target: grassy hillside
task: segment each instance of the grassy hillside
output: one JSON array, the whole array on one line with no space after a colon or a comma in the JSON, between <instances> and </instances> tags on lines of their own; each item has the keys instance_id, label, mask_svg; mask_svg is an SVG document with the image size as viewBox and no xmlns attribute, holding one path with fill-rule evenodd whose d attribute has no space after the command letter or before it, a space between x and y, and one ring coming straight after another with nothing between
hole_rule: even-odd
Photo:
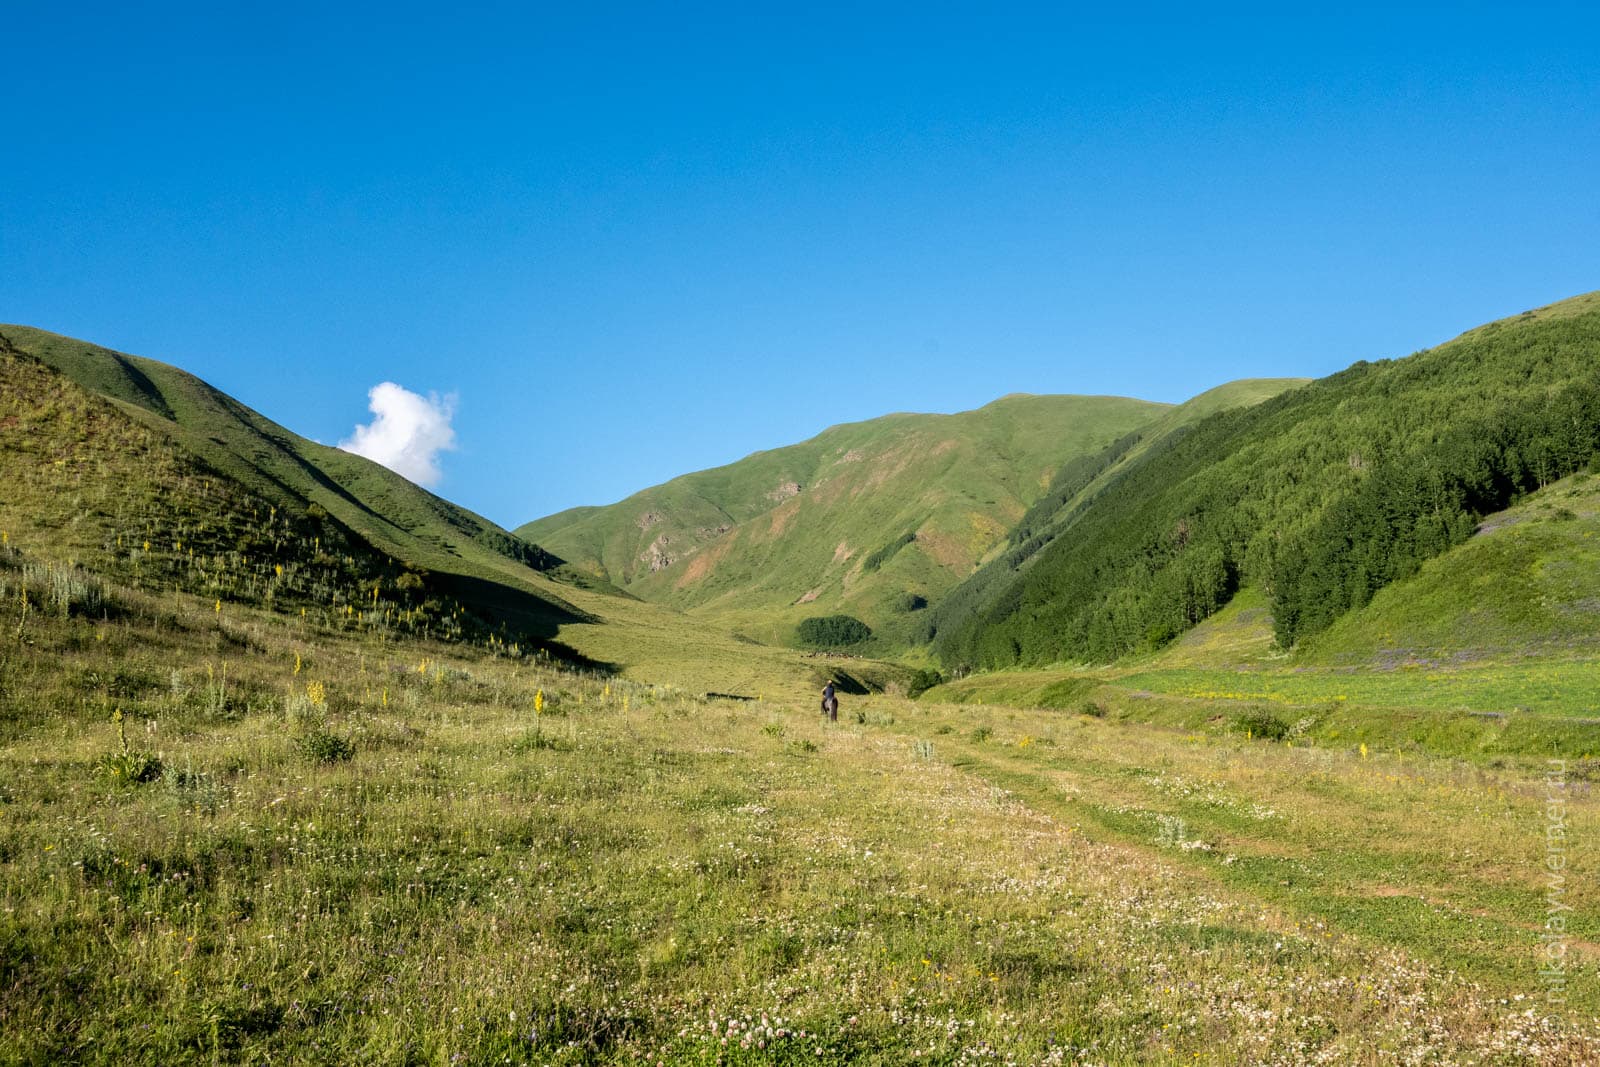
<instances>
[{"instance_id":1,"label":"grassy hillside","mask_svg":"<svg viewBox=\"0 0 1600 1067\"><path fill-rule=\"evenodd\" d=\"M963 616L941 619L935 644L946 665L988 667L1070 660L1106 661L1163 645L1220 608L1245 584L1269 589L1278 639L1284 646L1316 633L1471 533L1480 518L1589 462L1600 442L1600 294L1591 294L1471 331L1440 347L1400 360L1366 363L1247 408L1220 412L1164 440L1121 469L1087 504L1074 511L1031 565Z\"/></svg>"},{"instance_id":2,"label":"grassy hillside","mask_svg":"<svg viewBox=\"0 0 1600 1067\"><path fill-rule=\"evenodd\" d=\"M1257 586L1245 587L1223 608L1156 653L1126 658L1113 666L1060 666L1041 670L1013 669L973 675L931 691L925 699L1080 710L1223 735L1254 730L1335 749L1361 745L1444 753L1488 764L1552 756L1583 761L1600 750L1600 479L1581 473L1534 493L1515 507L1487 516L1473 536L1376 593L1372 601L1287 653L1276 645L1270 600Z\"/></svg>"},{"instance_id":3,"label":"grassy hillside","mask_svg":"<svg viewBox=\"0 0 1600 1067\"><path fill-rule=\"evenodd\" d=\"M1487 517L1469 540L1423 565L1414 576L1379 590L1368 605L1341 618L1325 631L1310 638L1297 662L1388 666L1398 663L1450 664L1474 660L1505 661L1520 659L1600 657L1600 479L1582 472L1545 488L1511 509Z\"/></svg>"},{"instance_id":4,"label":"grassy hillside","mask_svg":"<svg viewBox=\"0 0 1600 1067\"><path fill-rule=\"evenodd\" d=\"M207 598L220 618L246 606L284 614L312 633L362 633L387 642L422 637L486 644L527 654L538 648L640 678L706 692L749 694L817 688L818 665L795 654L749 646L725 632L624 595L560 567L552 556L364 459L307 442L178 369L25 328L0 327L0 430L0 532L7 547L24 552L47 585L118 583L149 593L169 590ZM899 672L857 661L848 672L866 686L895 681Z\"/></svg>"},{"instance_id":5,"label":"grassy hillside","mask_svg":"<svg viewBox=\"0 0 1600 1067\"><path fill-rule=\"evenodd\" d=\"M160 430L213 469L264 498L289 507L316 504L377 548L422 567L489 580L523 577L523 569L553 571L560 561L474 514L444 500L370 460L298 436L178 368L35 329L5 325L0 332L17 350L32 356Z\"/></svg>"},{"instance_id":6,"label":"grassy hillside","mask_svg":"<svg viewBox=\"0 0 1600 1067\"><path fill-rule=\"evenodd\" d=\"M952 415L896 415L832 428L805 443L755 454L734 464L678 478L607 507L577 509L520 527L519 534L645 598L719 619L765 640L783 640L794 623L808 616L846 612L882 628L923 600L933 600L966 575L1045 489L1057 468L1162 415L1164 405L1109 397L1012 396L975 411Z\"/></svg>"}]
</instances>

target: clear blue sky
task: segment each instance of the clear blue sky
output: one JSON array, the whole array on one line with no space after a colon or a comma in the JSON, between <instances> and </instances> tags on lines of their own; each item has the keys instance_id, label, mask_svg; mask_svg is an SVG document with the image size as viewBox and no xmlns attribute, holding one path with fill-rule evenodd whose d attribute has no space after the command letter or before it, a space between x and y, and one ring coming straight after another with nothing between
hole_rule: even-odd
<instances>
[{"instance_id":1,"label":"clear blue sky","mask_svg":"<svg viewBox=\"0 0 1600 1067\"><path fill-rule=\"evenodd\" d=\"M456 395L456 451L442 456L440 492L509 526L578 503L605 503L669 477L893 410L958 411L1011 392L1120 393L1174 402L1232 377L1326 374L1356 359L1402 355L1490 319L1600 286L1600 20L1582 6L1377 10L1285 17L1279 8L949 5L796 5L770 16L745 5L345 5L89 5L7 4L0 174L0 321L21 321L180 364L297 431L330 443L351 435L377 382Z\"/></svg>"}]
</instances>

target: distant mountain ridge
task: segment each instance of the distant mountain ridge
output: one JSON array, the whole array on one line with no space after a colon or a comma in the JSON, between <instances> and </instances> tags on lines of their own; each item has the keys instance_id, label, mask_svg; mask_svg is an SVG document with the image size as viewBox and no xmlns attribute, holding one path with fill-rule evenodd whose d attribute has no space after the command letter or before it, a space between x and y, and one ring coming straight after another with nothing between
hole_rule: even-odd
<instances>
[{"instance_id":1,"label":"distant mountain ridge","mask_svg":"<svg viewBox=\"0 0 1600 1067\"><path fill-rule=\"evenodd\" d=\"M799 444L756 453L732 464L676 478L609 506L574 509L518 527L518 534L648 600L719 619L768 641L786 641L788 628L807 616L840 612L859 616L875 628L911 632L917 612L967 577L1043 494L1063 467L1189 408L1126 398L1011 394L975 410L951 415L898 414L832 427ZM1284 380L1225 387L1204 404L1248 403L1298 382Z\"/></svg>"}]
</instances>

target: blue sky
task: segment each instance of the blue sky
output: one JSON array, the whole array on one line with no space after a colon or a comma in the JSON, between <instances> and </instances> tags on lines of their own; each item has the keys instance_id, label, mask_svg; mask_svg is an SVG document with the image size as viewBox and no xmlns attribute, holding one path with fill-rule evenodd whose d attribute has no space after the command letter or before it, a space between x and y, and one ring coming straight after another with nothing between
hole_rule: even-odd
<instances>
[{"instance_id":1,"label":"blue sky","mask_svg":"<svg viewBox=\"0 0 1600 1067\"><path fill-rule=\"evenodd\" d=\"M1498 9L1456 5L1286 16L1275 8L1125 7L1087 13L1059 5L638 6L318 5L8 5L0 194L0 321L21 321L182 365L299 432L333 444L368 422L368 391L384 381L455 400L437 491L509 526L576 504L609 502L647 485L886 411L961 411L1010 392L1116 393L1174 402L1237 376L1322 375L1358 359L1403 355L1487 320L1600 286L1600 18L1576 5Z\"/></svg>"}]
</instances>

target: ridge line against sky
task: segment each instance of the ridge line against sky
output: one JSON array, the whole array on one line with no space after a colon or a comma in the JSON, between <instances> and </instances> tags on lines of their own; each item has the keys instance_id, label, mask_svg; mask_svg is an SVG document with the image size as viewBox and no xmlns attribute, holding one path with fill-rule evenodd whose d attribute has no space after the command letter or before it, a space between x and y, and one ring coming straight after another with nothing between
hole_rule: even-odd
<instances>
[{"instance_id":1,"label":"ridge line against sky","mask_svg":"<svg viewBox=\"0 0 1600 1067\"><path fill-rule=\"evenodd\" d=\"M0 316L177 364L310 438L349 441L381 383L458 400L436 433L439 493L510 526L576 505L610 503L651 485L891 411L968 411L1009 392L1113 394L1174 403L1238 377L1324 376L1356 360L1403 356L1485 322L1599 287L1600 203L1591 193L1600 162L1600 15L1581 6L1356 8L1329 15L1286 15L1270 7L1166 8L1084 15L1054 5L817 7L782 14L729 6L568 8L280 5L259 12L88 3L63 12L39 6L9 13L8 165L0 170Z\"/></svg>"}]
</instances>

